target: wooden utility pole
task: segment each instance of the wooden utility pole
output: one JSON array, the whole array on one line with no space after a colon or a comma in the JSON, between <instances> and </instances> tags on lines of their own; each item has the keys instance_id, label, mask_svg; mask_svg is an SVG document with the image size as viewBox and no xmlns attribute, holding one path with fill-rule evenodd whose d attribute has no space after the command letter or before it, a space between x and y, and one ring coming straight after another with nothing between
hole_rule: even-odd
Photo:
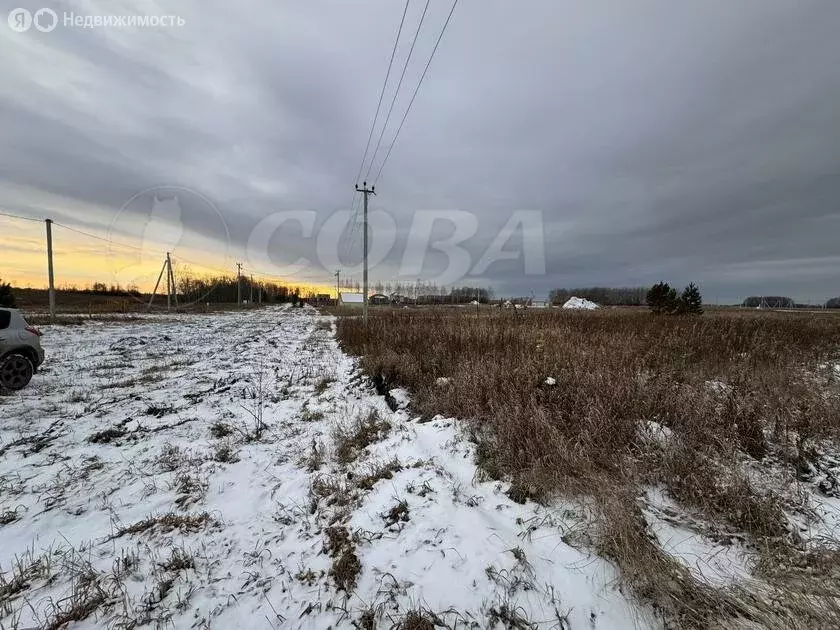
<instances>
[{"instance_id":1,"label":"wooden utility pole","mask_svg":"<svg viewBox=\"0 0 840 630\"><path fill-rule=\"evenodd\" d=\"M249 303L253 305L253 274L250 275L249 292Z\"/></svg>"},{"instance_id":2,"label":"wooden utility pole","mask_svg":"<svg viewBox=\"0 0 840 630\"><path fill-rule=\"evenodd\" d=\"M51 320L55 319L55 297L54 272L52 238L52 225L53 221L50 219L45 219L46 227L48 266L49 305L50 314Z\"/></svg>"},{"instance_id":3,"label":"wooden utility pole","mask_svg":"<svg viewBox=\"0 0 840 630\"><path fill-rule=\"evenodd\" d=\"M241 270L242 264L237 262L237 304L241 306Z\"/></svg>"},{"instance_id":4,"label":"wooden utility pole","mask_svg":"<svg viewBox=\"0 0 840 630\"><path fill-rule=\"evenodd\" d=\"M153 290L151 296L149 303L147 307L148 312L151 308L155 297L159 286L165 272L167 275L167 286L170 282L170 278L168 266L168 257L164 261L159 275Z\"/></svg>"},{"instance_id":5,"label":"wooden utility pole","mask_svg":"<svg viewBox=\"0 0 840 630\"><path fill-rule=\"evenodd\" d=\"M336 280L336 306L338 306L340 301L340 270L336 270L334 276L335 274Z\"/></svg>"},{"instance_id":6,"label":"wooden utility pole","mask_svg":"<svg viewBox=\"0 0 840 630\"><path fill-rule=\"evenodd\" d=\"M355 186L356 191L362 192L364 196L363 211L363 248L364 252L363 273L363 319L366 323L368 319L368 201L369 195L375 195L375 185L368 190L366 180L361 187Z\"/></svg>"},{"instance_id":7,"label":"wooden utility pole","mask_svg":"<svg viewBox=\"0 0 840 630\"><path fill-rule=\"evenodd\" d=\"M179 307L177 286L171 259L167 253L167 262L169 270L171 281L172 295L173 299L176 309Z\"/></svg>"},{"instance_id":8,"label":"wooden utility pole","mask_svg":"<svg viewBox=\"0 0 840 630\"><path fill-rule=\"evenodd\" d=\"M172 284L172 279L170 255L167 251L165 265L166 269L167 291L167 310L171 310L172 293L173 289Z\"/></svg>"}]
</instances>

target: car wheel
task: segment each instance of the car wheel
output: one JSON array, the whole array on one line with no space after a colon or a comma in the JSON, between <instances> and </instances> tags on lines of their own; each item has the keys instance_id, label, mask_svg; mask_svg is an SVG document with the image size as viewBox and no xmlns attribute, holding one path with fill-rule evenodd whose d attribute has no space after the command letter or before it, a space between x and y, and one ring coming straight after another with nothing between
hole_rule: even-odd
<instances>
[{"instance_id":1,"label":"car wheel","mask_svg":"<svg viewBox=\"0 0 840 630\"><path fill-rule=\"evenodd\" d=\"M0 362L0 389L5 389L14 391L19 390L26 386L30 381L34 372L34 368L32 362L26 357L20 354L11 354Z\"/></svg>"}]
</instances>

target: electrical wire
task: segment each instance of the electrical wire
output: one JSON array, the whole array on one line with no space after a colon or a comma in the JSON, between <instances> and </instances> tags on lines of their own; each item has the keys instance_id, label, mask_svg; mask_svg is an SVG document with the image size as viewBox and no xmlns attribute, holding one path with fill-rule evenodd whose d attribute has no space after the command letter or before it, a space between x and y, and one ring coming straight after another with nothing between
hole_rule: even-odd
<instances>
[{"instance_id":1,"label":"electrical wire","mask_svg":"<svg viewBox=\"0 0 840 630\"><path fill-rule=\"evenodd\" d=\"M349 223L350 227L350 234L344 238L343 242L344 246L344 255L346 256L351 252L356 240L356 235L359 225L358 218L360 207L355 203L361 198L354 193L353 201L351 205L351 215Z\"/></svg>"},{"instance_id":2,"label":"electrical wire","mask_svg":"<svg viewBox=\"0 0 840 630\"><path fill-rule=\"evenodd\" d=\"M458 4L458 0L454 0L442 28L436 42L428 61L427 61L416 87L412 95L401 121L393 140L388 148L388 153L385 154L385 158L379 168L373 181L373 187L378 182L386 163L390 157L404 124L409 112L419 91L428 72L436 53L447 27ZM397 95L402 84L402 80L405 75L405 71L408 66L408 62L411 58L411 54L414 49L414 45L417 40L417 36L420 32L420 28L423 24L423 19L426 15L426 11L429 7L429 2L427 0L425 8L423 10L423 14L420 18L420 24L417 25L417 29L414 34L414 39L411 44L411 48L406 59L397 89L391 102L391 106L385 119L385 123L382 127L382 131L379 135L379 139L376 144L376 147L371 158L367 173L365 175L366 180L370 174L370 171L376 158L376 156L386 128L391 117L391 112L397 99ZM352 238L347 253L356 245L356 240L360 231L356 228L358 209L353 216Z\"/></svg>"},{"instance_id":3,"label":"electrical wire","mask_svg":"<svg viewBox=\"0 0 840 630\"><path fill-rule=\"evenodd\" d=\"M453 4L430 56L401 121L393 140L373 182L374 187L378 181L384 167L396 143L398 137L421 86L441 41L450 21L459 0L454 0Z\"/></svg>"},{"instance_id":4,"label":"electrical wire","mask_svg":"<svg viewBox=\"0 0 840 630\"><path fill-rule=\"evenodd\" d=\"M400 133L427 73L459 0L454 0L453 4L439 35L421 76L411 98L383 161L378 170L372 184L376 185L397 141ZM381 133L369 167L365 177L367 179L374 162L384 132L391 114L390 109ZM352 240L349 250L354 246L359 232L356 228L356 218L354 214L354 224L352 230ZM415 35L415 39L412 43L412 50L424 18L422 17ZM411 50L403 70L403 76L411 55ZM396 100L397 94L395 93L391 106L392 110ZM427 1L426 8L429 6ZM425 8L423 15L425 17ZM402 81L401 76L400 85Z\"/></svg>"},{"instance_id":5,"label":"electrical wire","mask_svg":"<svg viewBox=\"0 0 840 630\"><path fill-rule=\"evenodd\" d=\"M426 0L425 5L407 56L403 68L397 87L394 93L390 107L378 139L376 146L366 173L365 178L367 181L374 163L389 121L402 85L403 80L415 46L418 36L426 15L431 0Z\"/></svg>"},{"instance_id":6,"label":"electrical wire","mask_svg":"<svg viewBox=\"0 0 840 630\"><path fill-rule=\"evenodd\" d=\"M225 275L231 275L235 273L233 270L223 270L223 269L202 263L197 263L199 262L189 260L180 255L170 254L170 257L178 261L199 267L203 269L209 270Z\"/></svg>"},{"instance_id":7,"label":"electrical wire","mask_svg":"<svg viewBox=\"0 0 840 630\"><path fill-rule=\"evenodd\" d=\"M43 219L39 219L31 217L26 217L1 211L0 212L0 216L8 217L11 218L31 221L38 222L43 222Z\"/></svg>"},{"instance_id":8,"label":"electrical wire","mask_svg":"<svg viewBox=\"0 0 840 630\"><path fill-rule=\"evenodd\" d=\"M370 147L373 134L375 130L381 108L382 103L398 45L401 35L410 1L406 0L403 12L395 39L384 81L381 89L375 114L369 133L362 160L359 167L356 178L356 183L358 183L365 165ZM357 197L355 189L351 201L351 223L354 233L359 211L356 205ZM345 248L345 256L355 243L355 235L353 236L354 242L347 247L348 239L344 240Z\"/></svg>"},{"instance_id":9,"label":"electrical wire","mask_svg":"<svg viewBox=\"0 0 840 630\"><path fill-rule=\"evenodd\" d=\"M376 110L363 156L356 179L357 183L365 164L373 135L379 115L384 95L394 59L410 2L410 0L406 0L404 9L398 29L385 77L380 93Z\"/></svg>"},{"instance_id":10,"label":"electrical wire","mask_svg":"<svg viewBox=\"0 0 840 630\"><path fill-rule=\"evenodd\" d=\"M116 245L135 250L141 251L145 248L118 242L108 238L96 235L53 221L53 225L91 238L106 242L113 245Z\"/></svg>"}]
</instances>

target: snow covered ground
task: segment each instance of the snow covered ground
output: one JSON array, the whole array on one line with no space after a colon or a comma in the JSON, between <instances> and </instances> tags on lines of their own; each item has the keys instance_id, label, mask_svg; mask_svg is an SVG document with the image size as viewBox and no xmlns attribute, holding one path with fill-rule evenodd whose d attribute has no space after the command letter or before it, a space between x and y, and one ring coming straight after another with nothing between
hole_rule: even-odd
<instances>
[{"instance_id":1,"label":"snow covered ground","mask_svg":"<svg viewBox=\"0 0 840 630\"><path fill-rule=\"evenodd\" d=\"M661 627L650 611L632 602L619 590L616 572L606 561L566 544L567 534L584 525L572 507L514 503L504 494L505 484L482 480L473 463L473 447L452 419L436 418L425 424L407 414L405 392L390 397L394 412L334 341L332 320L310 309L270 308L248 312L162 317L155 320L44 328L48 360L29 388L0 402L0 627L104 627L167 626L178 628L299 628L390 627L420 609L452 627L532 627L615 629Z\"/></svg>"}]
</instances>

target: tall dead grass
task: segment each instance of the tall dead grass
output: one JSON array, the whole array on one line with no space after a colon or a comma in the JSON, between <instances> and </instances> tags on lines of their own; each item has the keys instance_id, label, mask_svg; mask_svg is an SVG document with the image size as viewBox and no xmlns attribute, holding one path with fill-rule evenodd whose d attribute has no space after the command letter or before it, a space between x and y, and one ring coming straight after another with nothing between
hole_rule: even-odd
<instances>
[{"instance_id":1,"label":"tall dead grass","mask_svg":"<svg viewBox=\"0 0 840 630\"><path fill-rule=\"evenodd\" d=\"M757 547L773 554L804 553L789 534L784 498L758 485L749 472L749 463L772 462L793 480L826 441L840 438L840 389L824 364L840 359L840 317L784 314L713 314L692 318L659 318L640 312L573 313L554 311L481 315L430 311L388 311L371 318L367 328L359 318L339 318L336 330L343 348L360 356L365 371L412 390L414 410L427 416L440 413L465 419L478 442L478 463L491 476L512 479L512 498L544 500L557 495L595 497L600 508L597 546L617 563L633 588L667 612L682 627L706 627L716 618L724 627L736 617L757 619L768 628L790 623L795 593L790 593L790 607L768 608L699 584L686 572L662 571L662 555L641 542L650 538L635 498L647 487L661 484L677 502L720 526L746 533ZM832 603L821 608L828 623L835 623L839 588L822 595ZM822 620L816 613L806 623L818 628ZM435 379L449 378L442 388Z\"/></svg>"}]
</instances>

